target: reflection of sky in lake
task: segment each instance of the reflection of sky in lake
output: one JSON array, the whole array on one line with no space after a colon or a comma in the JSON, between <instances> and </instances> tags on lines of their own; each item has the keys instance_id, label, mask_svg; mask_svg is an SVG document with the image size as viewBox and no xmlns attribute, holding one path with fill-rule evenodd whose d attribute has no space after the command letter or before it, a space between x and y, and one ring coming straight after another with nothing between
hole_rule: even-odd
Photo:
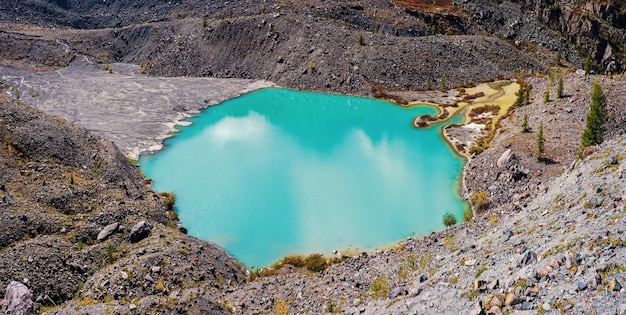
<instances>
[{"instance_id":1,"label":"reflection of sky in lake","mask_svg":"<svg viewBox=\"0 0 626 315\"><path fill-rule=\"evenodd\" d=\"M328 253L334 249L356 247L365 250L389 244L414 233L425 234L442 227L442 215L448 211L460 215L464 206L456 192L455 183L460 174L462 162L442 140L438 128L414 129L411 125L414 116L435 111L429 107L407 109L371 99L290 91L282 89L264 89L210 108L192 120L194 124L167 141L165 149L153 156L143 155L140 162L147 176L153 178L155 190L175 191L180 219L192 235L218 243L249 267L267 265L287 254L318 252Z\"/></svg>"}]
</instances>

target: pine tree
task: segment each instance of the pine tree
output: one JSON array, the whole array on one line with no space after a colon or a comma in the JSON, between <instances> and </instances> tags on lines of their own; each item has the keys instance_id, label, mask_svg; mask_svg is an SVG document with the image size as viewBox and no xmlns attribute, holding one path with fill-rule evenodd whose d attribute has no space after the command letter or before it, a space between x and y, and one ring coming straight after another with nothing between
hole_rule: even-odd
<instances>
[{"instance_id":1,"label":"pine tree","mask_svg":"<svg viewBox=\"0 0 626 315\"><path fill-rule=\"evenodd\" d=\"M601 86L599 82L595 81L592 87L592 93L591 97L590 110L587 116L587 124L582 136L581 151L580 149L579 156L580 156L585 147L601 144L604 139L604 133L606 132L606 128L605 124L607 120L607 103Z\"/></svg>"},{"instance_id":2,"label":"pine tree","mask_svg":"<svg viewBox=\"0 0 626 315\"><path fill-rule=\"evenodd\" d=\"M557 83L557 87L556 92L557 93L556 97L559 99L563 98L563 77L559 77L559 79Z\"/></svg>"},{"instance_id":3,"label":"pine tree","mask_svg":"<svg viewBox=\"0 0 626 315\"><path fill-rule=\"evenodd\" d=\"M526 133L530 131L530 127L528 125L528 118L526 113L523 118L522 129L522 133Z\"/></svg>"},{"instance_id":4,"label":"pine tree","mask_svg":"<svg viewBox=\"0 0 626 315\"><path fill-rule=\"evenodd\" d=\"M544 92L544 97L543 101L544 103L548 103L550 99L549 92L549 85L546 89L545 94Z\"/></svg>"},{"instance_id":5,"label":"pine tree","mask_svg":"<svg viewBox=\"0 0 626 315\"><path fill-rule=\"evenodd\" d=\"M364 39L362 34L359 34L358 41L359 45L362 45L360 46L364 45Z\"/></svg>"},{"instance_id":6,"label":"pine tree","mask_svg":"<svg viewBox=\"0 0 626 315\"><path fill-rule=\"evenodd\" d=\"M544 151L544 147L545 139L543 136L543 125L541 122L537 136L537 148L536 159L537 163L542 161L542 156Z\"/></svg>"}]
</instances>

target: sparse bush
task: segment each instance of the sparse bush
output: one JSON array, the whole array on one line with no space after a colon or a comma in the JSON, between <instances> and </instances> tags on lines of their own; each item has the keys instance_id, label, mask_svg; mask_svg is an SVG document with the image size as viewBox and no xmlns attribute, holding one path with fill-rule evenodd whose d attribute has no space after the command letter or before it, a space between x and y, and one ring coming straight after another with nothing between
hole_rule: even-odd
<instances>
[{"instance_id":1,"label":"sparse bush","mask_svg":"<svg viewBox=\"0 0 626 315\"><path fill-rule=\"evenodd\" d=\"M163 197L164 197L166 204L168 210L173 210L175 204L176 198L175 194L168 192L162 192L159 194Z\"/></svg>"},{"instance_id":2,"label":"sparse bush","mask_svg":"<svg viewBox=\"0 0 626 315\"><path fill-rule=\"evenodd\" d=\"M443 224L447 227L449 227L454 225L458 222L457 221L456 217L452 214L448 212L449 213L444 214L443 219Z\"/></svg>"},{"instance_id":3,"label":"sparse bush","mask_svg":"<svg viewBox=\"0 0 626 315\"><path fill-rule=\"evenodd\" d=\"M362 34L359 34L358 40L358 44L362 46L364 45L364 39Z\"/></svg>"},{"instance_id":4,"label":"sparse bush","mask_svg":"<svg viewBox=\"0 0 626 315\"><path fill-rule=\"evenodd\" d=\"M473 212L471 208L468 208L463 211L463 222L468 222L472 220L473 218Z\"/></svg>"},{"instance_id":5,"label":"sparse bush","mask_svg":"<svg viewBox=\"0 0 626 315\"><path fill-rule=\"evenodd\" d=\"M107 259L107 260L109 263L113 263L116 259L115 254L115 247L110 243L108 243L105 248Z\"/></svg>"},{"instance_id":6,"label":"sparse bush","mask_svg":"<svg viewBox=\"0 0 626 315\"><path fill-rule=\"evenodd\" d=\"M296 268L301 268L305 266L305 262L302 256L299 256L295 255L293 256L289 256L285 257L281 260L280 264L285 265L290 265Z\"/></svg>"},{"instance_id":7,"label":"sparse bush","mask_svg":"<svg viewBox=\"0 0 626 315\"><path fill-rule=\"evenodd\" d=\"M474 209L478 212L483 211L487 209L489 205L489 197L490 197L489 193L481 189L481 190L478 191L473 193L470 198L470 203Z\"/></svg>"},{"instance_id":8,"label":"sparse bush","mask_svg":"<svg viewBox=\"0 0 626 315\"><path fill-rule=\"evenodd\" d=\"M447 76L448 75L444 74L441 81L441 89L446 89L446 86Z\"/></svg>"},{"instance_id":9,"label":"sparse bush","mask_svg":"<svg viewBox=\"0 0 626 315\"><path fill-rule=\"evenodd\" d=\"M304 259L304 266L305 266L307 270L314 272L320 272L325 270L328 266L328 264L325 258L320 254L312 254L310 255Z\"/></svg>"},{"instance_id":10,"label":"sparse bush","mask_svg":"<svg viewBox=\"0 0 626 315\"><path fill-rule=\"evenodd\" d=\"M549 85L546 89L545 94L544 92L544 97L543 101L544 103L548 103L550 100L549 89Z\"/></svg>"},{"instance_id":11,"label":"sparse bush","mask_svg":"<svg viewBox=\"0 0 626 315\"><path fill-rule=\"evenodd\" d=\"M556 93L556 97L559 99L563 98L563 77L559 77L559 79L557 83Z\"/></svg>"},{"instance_id":12,"label":"sparse bush","mask_svg":"<svg viewBox=\"0 0 626 315\"><path fill-rule=\"evenodd\" d=\"M286 301L284 301L280 299L276 299L274 302L274 312L278 315L288 315L289 313L289 307Z\"/></svg>"},{"instance_id":13,"label":"sparse bush","mask_svg":"<svg viewBox=\"0 0 626 315\"><path fill-rule=\"evenodd\" d=\"M203 28L207 28L208 26L208 22L206 17L203 17L202 22L202 26Z\"/></svg>"},{"instance_id":14,"label":"sparse bush","mask_svg":"<svg viewBox=\"0 0 626 315\"><path fill-rule=\"evenodd\" d=\"M390 285L388 281L385 277L378 277L372 282L371 289L372 293L372 297L376 299L377 298L383 299L387 298L390 290Z\"/></svg>"}]
</instances>

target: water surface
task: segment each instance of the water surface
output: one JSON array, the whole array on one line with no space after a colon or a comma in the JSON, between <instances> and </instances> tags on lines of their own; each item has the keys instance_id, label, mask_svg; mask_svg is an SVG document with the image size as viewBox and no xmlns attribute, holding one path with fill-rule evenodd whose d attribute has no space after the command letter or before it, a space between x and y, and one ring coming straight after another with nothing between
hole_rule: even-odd
<instances>
[{"instance_id":1,"label":"water surface","mask_svg":"<svg viewBox=\"0 0 626 315\"><path fill-rule=\"evenodd\" d=\"M460 218L464 205L457 193L457 184L463 162L442 139L439 126L422 129L412 128L413 117L422 114L436 112L433 107L421 106L408 109L386 102L363 98L303 92L274 88L259 90L209 108L189 121L194 123L166 141L164 149L154 155L142 154L140 164L146 175L154 180L154 190L175 192L180 219L191 235L218 243L248 267L265 266L288 254L329 253L335 249L355 248L369 250L391 244L410 235L423 235L442 228L443 213L450 212Z\"/></svg>"}]
</instances>

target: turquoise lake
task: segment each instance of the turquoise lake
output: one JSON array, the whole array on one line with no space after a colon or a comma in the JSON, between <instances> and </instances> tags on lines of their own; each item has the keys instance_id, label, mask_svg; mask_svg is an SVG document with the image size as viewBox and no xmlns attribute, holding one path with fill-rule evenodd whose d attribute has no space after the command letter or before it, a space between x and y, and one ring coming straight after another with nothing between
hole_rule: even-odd
<instances>
[{"instance_id":1,"label":"turquoise lake","mask_svg":"<svg viewBox=\"0 0 626 315\"><path fill-rule=\"evenodd\" d=\"M421 106L408 109L386 102L372 99L270 88L256 91L211 107L190 120L192 125L179 128L180 132L165 141L164 149L154 154L142 154L139 165L152 181L155 191L167 191L176 193L176 207L181 221L191 235L217 243L250 268L267 266L287 255L316 253L331 254L332 250L357 249L366 251L391 245L408 236L423 235L443 228L442 216L451 211L460 221L465 204L458 194L458 183L464 162L441 138L440 125L418 130L411 125L416 115L437 113L433 107Z\"/></svg>"}]
</instances>

